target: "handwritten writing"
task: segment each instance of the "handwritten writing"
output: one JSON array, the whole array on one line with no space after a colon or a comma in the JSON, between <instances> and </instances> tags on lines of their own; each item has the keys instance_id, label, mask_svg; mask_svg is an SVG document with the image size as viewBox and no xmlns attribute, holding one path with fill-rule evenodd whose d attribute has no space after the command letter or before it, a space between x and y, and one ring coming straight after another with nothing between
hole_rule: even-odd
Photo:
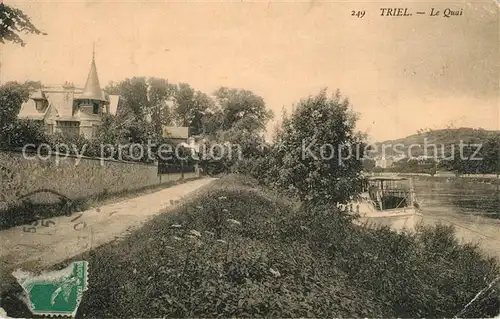
<instances>
[{"instance_id":1,"label":"handwritten writing","mask_svg":"<svg viewBox=\"0 0 500 319\"><path fill-rule=\"evenodd\" d=\"M30 225L31 227L24 226L23 229L24 232L36 233L36 228L39 224L43 227L48 227L51 225L55 225L55 222L51 220L41 219L42 220L37 220L31 223Z\"/></svg>"}]
</instances>

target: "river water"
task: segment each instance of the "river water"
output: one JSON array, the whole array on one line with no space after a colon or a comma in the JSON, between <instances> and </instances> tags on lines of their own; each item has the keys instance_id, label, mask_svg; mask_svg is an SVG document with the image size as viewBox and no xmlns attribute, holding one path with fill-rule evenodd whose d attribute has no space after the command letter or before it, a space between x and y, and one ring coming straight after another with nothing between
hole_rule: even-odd
<instances>
[{"instance_id":1,"label":"river water","mask_svg":"<svg viewBox=\"0 0 500 319\"><path fill-rule=\"evenodd\" d=\"M459 214L474 215L478 215L496 219L500 219L500 191L497 193L497 186L489 183L474 182L463 179L457 179L453 178L447 179L422 179L414 178L414 186L418 200L423 210L430 213L442 213L451 212Z\"/></svg>"},{"instance_id":2,"label":"river water","mask_svg":"<svg viewBox=\"0 0 500 319\"><path fill-rule=\"evenodd\" d=\"M413 177L413 182L417 199L420 204L424 224L432 225L439 223L453 225L458 238L465 241L479 244L487 254L500 259L500 191L497 191L497 186L491 183L472 181L462 178L458 179L426 178Z\"/></svg>"}]
</instances>

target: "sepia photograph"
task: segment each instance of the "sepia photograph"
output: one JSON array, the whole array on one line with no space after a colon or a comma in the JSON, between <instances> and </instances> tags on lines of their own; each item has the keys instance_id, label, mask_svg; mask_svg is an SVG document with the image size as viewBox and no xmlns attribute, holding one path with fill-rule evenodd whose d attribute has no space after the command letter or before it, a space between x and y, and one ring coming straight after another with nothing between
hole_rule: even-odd
<instances>
[{"instance_id":1,"label":"sepia photograph","mask_svg":"<svg viewBox=\"0 0 500 319\"><path fill-rule=\"evenodd\" d=\"M500 318L500 0L209 0L0 0L0 318Z\"/></svg>"}]
</instances>

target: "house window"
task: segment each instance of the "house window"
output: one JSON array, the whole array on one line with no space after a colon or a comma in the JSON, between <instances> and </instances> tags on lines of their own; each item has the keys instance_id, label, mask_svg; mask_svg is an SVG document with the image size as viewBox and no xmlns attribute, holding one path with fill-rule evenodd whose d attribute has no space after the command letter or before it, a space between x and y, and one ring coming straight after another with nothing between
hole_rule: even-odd
<instances>
[{"instance_id":1,"label":"house window","mask_svg":"<svg viewBox=\"0 0 500 319\"><path fill-rule=\"evenodd\" d=\"M97 103L93 103L93 114L99 114L99 104Z\"/></svg>"},{"instance_id":2,"label":"house window","mask_svg":"<svg viewBox=\"0 0 500 319\"><path fill-rule=\"evenodd\" d=\"M35 100L35 102L36 110L40 112L43 112L45 108L45 104L46 104L44 100Z\"/></svg>"},{"instance_id":3,"label":"house window","mask_svg":"<svg viewBox=\"0 0 500 319\"><path fill-rule=\"evenodd\" d=\"M80 134L79 125L81 123L74 121L57 121L57 126L60 132L64 135L69 136L73 136L78 135Z\"/></svg>"}]
</instances>

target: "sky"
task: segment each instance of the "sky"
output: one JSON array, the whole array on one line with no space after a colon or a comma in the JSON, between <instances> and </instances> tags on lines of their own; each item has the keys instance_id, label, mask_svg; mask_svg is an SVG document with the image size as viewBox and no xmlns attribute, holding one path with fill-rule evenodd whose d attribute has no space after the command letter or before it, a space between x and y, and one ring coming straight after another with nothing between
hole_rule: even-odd
<instances>
[{"instance_id":1,"label":"sky","mask_svg":"<svg viewBox=\"0 0 500 319\"><path fill-rule=\"evenodd\" d=\"M30 1L4 0L5 4L19 8L29 15L36 26L48 34L44 36L23 36L28 45L0 44L0 82L38 80L45 84L62 84L67 80L83 87L90 65L93 44L95 44L96 60L101 85L135 76L153 76L166 78L172 83L187 82L196 89L209 93L221 86L248 89L263 97L276 118L269 123L268 133L280 118L282 109L291 110L293 104L327 87L332 93L337 89L350 100L354 111L359 114L358 129L369 134L371 140L378 141L408 136L423 128L469 127L500 130L499 81L500 77L499 6L495 0L481 1L319 1L115 1ZM381 17L381 8L406 7L414 15L406 17ZM463 12L462 16L442 17L445 8ZM366 12L362 19L351 15L352 10ZM430 8L440 11L440 16L429 17ZM425 11L426 15L417 15L415 11Z\"/></svg>"}]
</instances>

